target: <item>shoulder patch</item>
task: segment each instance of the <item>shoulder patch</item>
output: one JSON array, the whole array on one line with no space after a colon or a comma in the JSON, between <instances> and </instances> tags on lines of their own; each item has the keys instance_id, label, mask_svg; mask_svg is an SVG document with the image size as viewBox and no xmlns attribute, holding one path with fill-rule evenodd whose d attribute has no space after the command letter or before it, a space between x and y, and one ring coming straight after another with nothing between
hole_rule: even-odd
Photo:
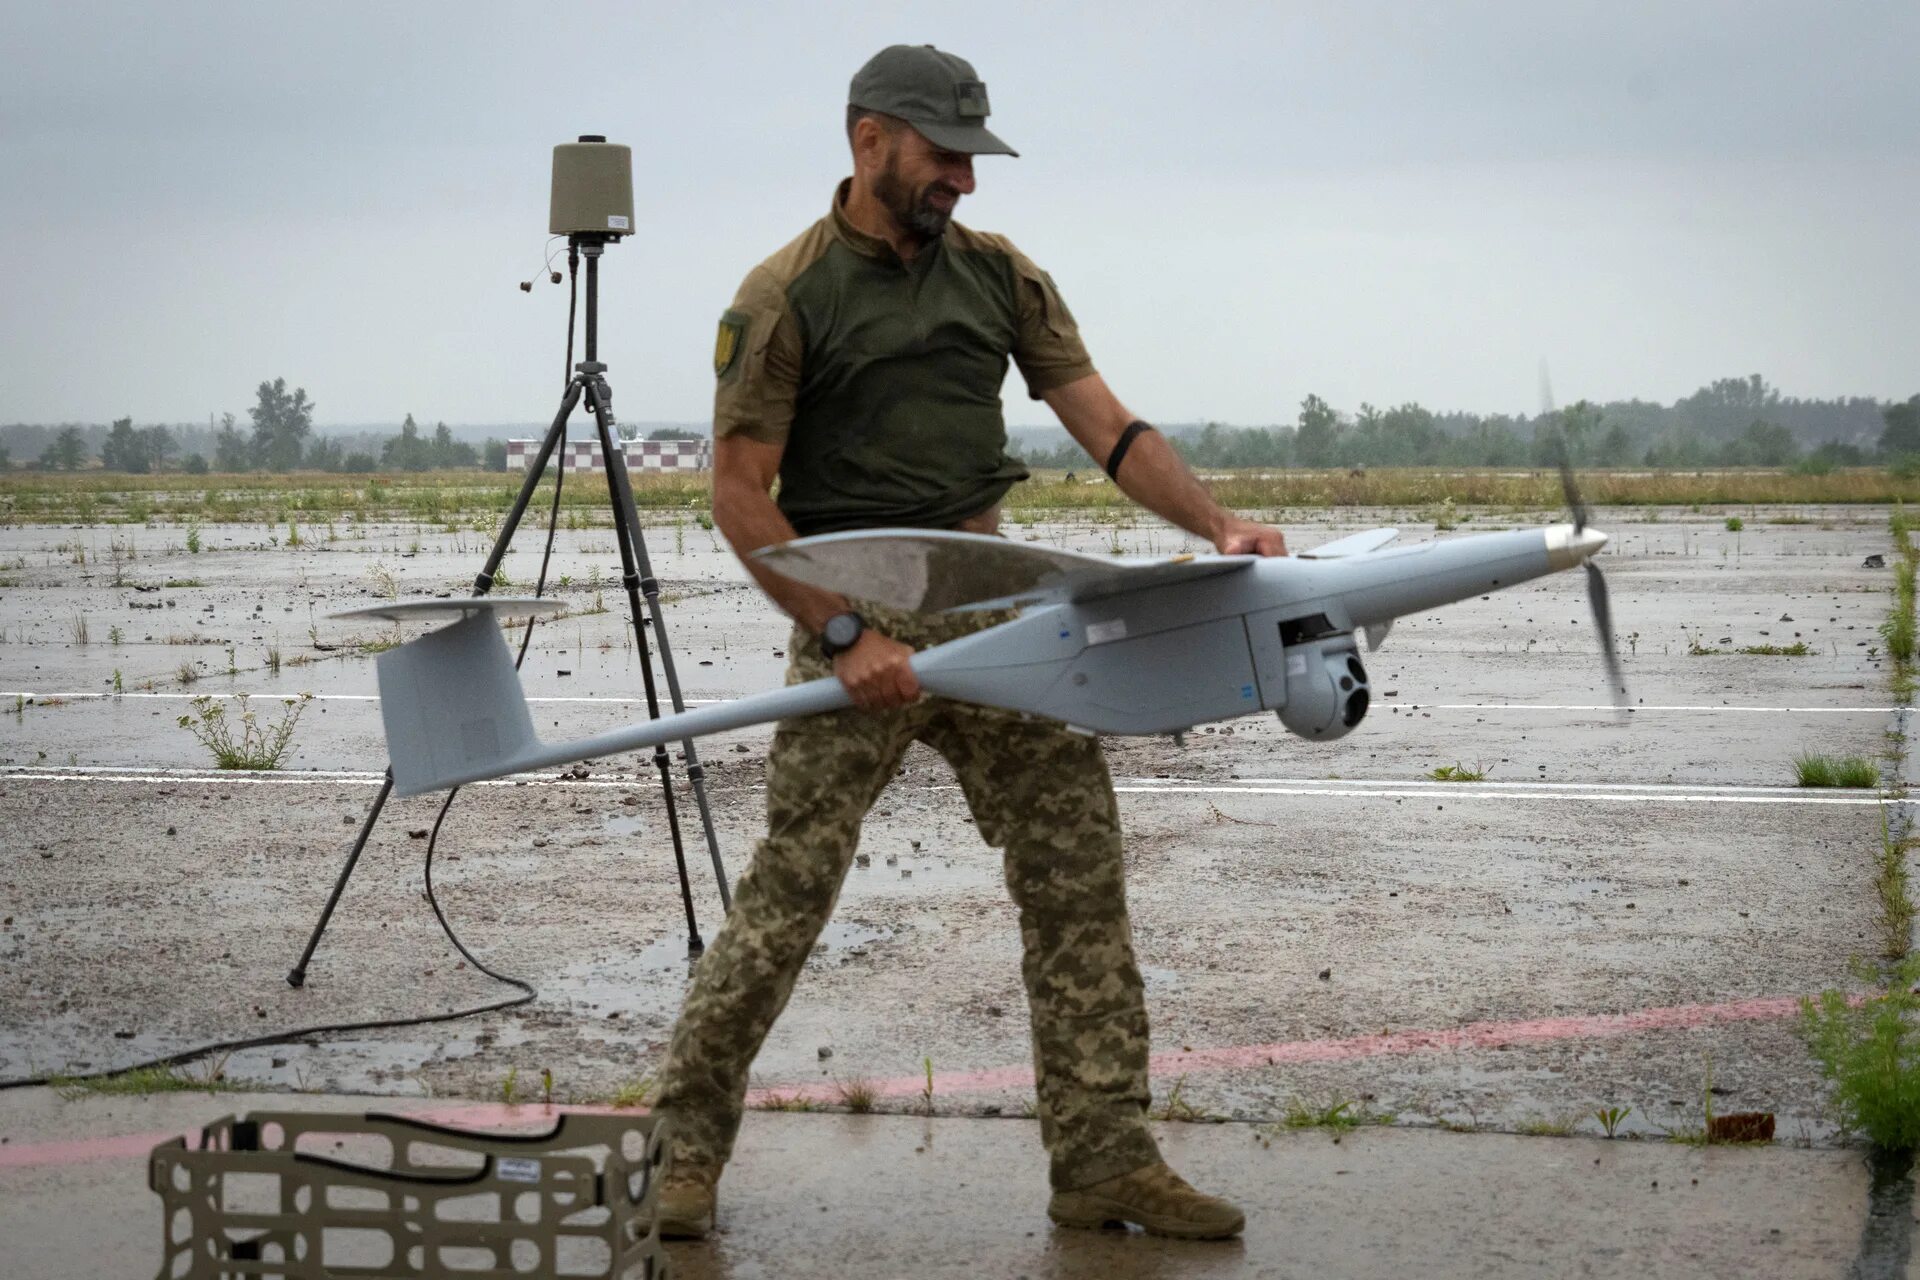
<instances>
[{"instance_id":1,"label":"shoulder patch","mask_svg":"<svg viewBox=\"0 0 1920 1280\"><path fill-rule=\"evenodd\" d=\"M713 359L715 376L723 381L737 368L741 352L744 347L749 318L746 313L733 309L727 309L720 318Z\"/></svg>"}]
</instances>

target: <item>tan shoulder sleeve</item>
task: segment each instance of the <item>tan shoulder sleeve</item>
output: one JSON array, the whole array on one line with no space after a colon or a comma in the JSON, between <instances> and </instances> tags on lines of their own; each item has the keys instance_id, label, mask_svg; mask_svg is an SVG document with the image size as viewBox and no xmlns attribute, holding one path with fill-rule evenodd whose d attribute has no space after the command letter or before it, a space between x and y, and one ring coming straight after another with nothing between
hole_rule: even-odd
<instances>
[{"instance_id":1,"label":"tan shoulder sleeve","mask_svg":"<svg viewBox=\"0 0 1920 1280\"><path fill-rule=\"evenodd\" d=\"M792 421L801 368L801 341L782 283L764 264L749 274L720 320L713 361L717 380L714 420L715 439L737 435L773 445L785 441Z\"/></svg>"},{"instance_id":2,"label":"tan shoulder sleeve","mask_svg":"<svg viewBox=\"0 0 1920 1280\"><path fill-rule=\"evenodd\" d=\"M1007 244L1015 273L1018 330L1012 354L1034 400L1041 398L1042 393L1086 377L1096 370L1082 341L1076 323L1050 277L1020 251Z\"/></svg>"}]
</instances>

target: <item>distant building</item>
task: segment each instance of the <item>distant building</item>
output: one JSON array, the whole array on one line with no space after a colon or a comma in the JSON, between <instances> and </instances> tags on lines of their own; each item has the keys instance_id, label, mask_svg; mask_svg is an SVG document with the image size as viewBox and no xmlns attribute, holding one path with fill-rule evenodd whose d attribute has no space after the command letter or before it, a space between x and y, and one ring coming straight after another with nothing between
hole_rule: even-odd
<instances>
[{"instance_id":1,"label":"distant building","mask_svg":"<svg viewBox=\"0 0 1920 1280\"><path fill-rule=\"evenodd\" d=\"M622 448L628 471L704 471L712 468L712 445L708 440L627 441ZM605 468L598 439L566 441L561 457L569 472L603 472ZM511 471L526 469L538 452L541 441L536 439L514 439L506 442L506 468Z\"/></svg>"}]
</instances>

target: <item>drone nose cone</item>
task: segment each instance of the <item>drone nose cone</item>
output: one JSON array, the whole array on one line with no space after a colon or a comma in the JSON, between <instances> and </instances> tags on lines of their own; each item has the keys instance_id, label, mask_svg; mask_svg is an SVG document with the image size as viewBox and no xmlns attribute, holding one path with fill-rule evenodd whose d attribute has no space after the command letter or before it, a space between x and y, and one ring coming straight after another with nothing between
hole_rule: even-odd
<instances>
[{"instance_id":1,"label":"drone nose cone","mask_svg":"<svg viewBox=\"0 0 1920 1280\"><path fill-rule=\"evenodd\" d=\"M1608 542L1608 534L1592 528L1576 529L1570 524L1549 526L1545 532L1548 555L1551 569L1557 571L1569 568L1586 561L1599 552Z\"/></svg>"}]
</instances>

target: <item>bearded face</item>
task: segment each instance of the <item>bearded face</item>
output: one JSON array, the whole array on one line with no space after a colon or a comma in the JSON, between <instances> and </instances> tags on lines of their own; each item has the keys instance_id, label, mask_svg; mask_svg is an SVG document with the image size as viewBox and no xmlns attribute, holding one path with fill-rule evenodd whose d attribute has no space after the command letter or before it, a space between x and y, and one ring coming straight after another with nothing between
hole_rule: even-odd
<instances>
[{"instance_id":1,"label":"bearded face","mask_svg":"<svg viewBox=\"0 0 1920 1280\"><path fill-rule=\"evenodd\" d=\"M896 137L889 149L885 169L875 178L874 193L900 228L924 240L936 239L943 235L950 221L961 192L950 184L936 178L915 185L903 170L900 140Z\"/></svg>"}]
</instances>

